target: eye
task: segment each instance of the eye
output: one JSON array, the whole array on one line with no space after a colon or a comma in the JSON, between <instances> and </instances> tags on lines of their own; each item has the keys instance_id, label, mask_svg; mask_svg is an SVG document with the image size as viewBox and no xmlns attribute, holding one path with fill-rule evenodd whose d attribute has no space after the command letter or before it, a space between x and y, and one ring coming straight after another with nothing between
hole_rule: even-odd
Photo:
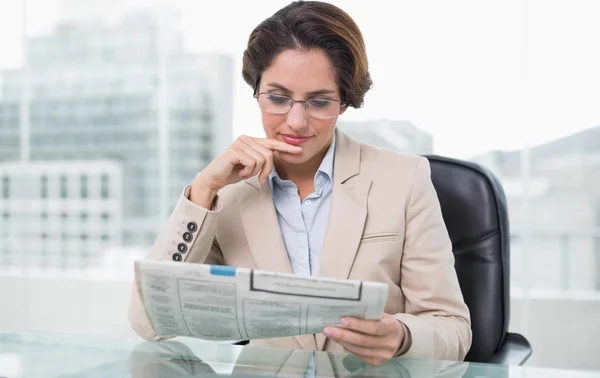
<instances>
[{"instance_id":1,"label":"eye","mask_svg":"<svg viewBox=\"0 0 600 378\"><path fill-rule=\"evenodd\" d=\"M289 98L285 96L282 95L270 94L269 93L268 98L272 103L280 105L280 104L284 104L288 102L289 102Z\"/></svg>"},{"instance_id":2,"label":"eye","mask_svg":"<svg viewBox=\"0 0 600 378\"><path fill-rule=\"evenodd\" d=\"M309 104L317 108L326 108L330 106L332 102L332 100L324 99L311 99Z\"/></svg>"}]
</instances>

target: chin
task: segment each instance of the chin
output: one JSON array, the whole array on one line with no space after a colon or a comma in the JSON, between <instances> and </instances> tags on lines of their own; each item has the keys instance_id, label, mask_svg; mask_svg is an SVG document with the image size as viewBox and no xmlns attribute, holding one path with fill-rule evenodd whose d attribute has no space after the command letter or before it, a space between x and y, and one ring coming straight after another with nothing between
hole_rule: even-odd
<instances>
[{"instance_id":1,"label":"chin","mask_svg":"<svg viewBox=\"0 0 600 378\"><path fill-rule=\"evenodd\" d=\"M280 158L287 163L292 164L301 164L305 163L310 159L303 153L299 153L301 154L280 154Z\"/></svg>"}]
</instances>

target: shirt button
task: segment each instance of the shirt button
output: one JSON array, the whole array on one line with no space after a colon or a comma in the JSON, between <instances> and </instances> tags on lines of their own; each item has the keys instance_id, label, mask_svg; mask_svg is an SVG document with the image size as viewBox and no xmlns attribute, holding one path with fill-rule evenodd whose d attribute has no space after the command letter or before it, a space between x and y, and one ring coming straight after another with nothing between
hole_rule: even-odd
<instances>
[{"instance_id":1,"label":"shirt button","mask_svg":"<svg viewBox=\"0 0 600 378\"><path fill-rule=\"evenodd\" d=\"M305 203L306 206L310 206L312 202L311 200L306 200Z\"/></svg>"}]
</instances>

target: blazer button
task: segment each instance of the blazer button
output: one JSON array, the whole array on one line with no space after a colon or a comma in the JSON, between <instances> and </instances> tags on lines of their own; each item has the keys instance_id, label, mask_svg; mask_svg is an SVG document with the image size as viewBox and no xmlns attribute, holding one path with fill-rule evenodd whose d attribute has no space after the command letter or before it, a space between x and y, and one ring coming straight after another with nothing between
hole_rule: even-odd
<instances>
[{"instance_id":1,"label":"blazer button","mask_svg":"<svg viewBox=\"0 0 600 378\"><path fill-rule=\"evenodd\" d=\"M177 249L181 254L185 254L187 251L187 245L183 243L179 243L181 244L178 244Z\"/></svg>"},{"instance_id":2,"label":"blazer button","mask_svg":"<svg viewBox=\"0 0 600 378\"><path fill-rule=\"evenodd\" d=\"M194 222L189 222L187 225L188 232L189 231L193 233L197 231L198 227L196 223Z\"/></svg>"},{"instance_id":3,"label":"blazer button","mask_svg":"<svg viewBox=\"0 0 600 378\"><path fill-rule=\"evenodd\" d=\"M178 262L182 260L182 256L178 253L174 253L176 254L173 254L172 258L173 260Z\"/></svg>"},{"instance_id":4,"label":"blazer button","mask_svg":"<svg viewBox=\"0 0 600 378\"><path fill-rule=\"evenodd\" d=\"M186 242L191 242L193 238L193 235L189 232L185 232L183 235L183 240Z\"/></svg>"}]
</instances>

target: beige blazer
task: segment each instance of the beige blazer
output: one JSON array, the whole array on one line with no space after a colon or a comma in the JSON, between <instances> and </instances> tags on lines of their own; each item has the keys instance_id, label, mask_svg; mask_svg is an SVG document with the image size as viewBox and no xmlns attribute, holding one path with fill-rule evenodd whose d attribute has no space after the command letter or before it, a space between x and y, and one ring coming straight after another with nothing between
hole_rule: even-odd
<instances>
[{"instance_id":1,"label":"beige blazer","mask_svg":"<svg viewBox=\"0 0 600 378\"><path fill-rule=\"evenodd\" d=\"M320 274L325 277L376 281L389 284L389 289L385 312L392 314L407 327L411 341L405 357L430 359L463 360L471 344L470 315L461 293L454 266L454 257L436 193L431 181L428 160L423 157L401 154L358 143L337 130L334 164L334 182L330 215L320 259ZM261 184L256 177L221 189L212 210L203 209L187 199L187 187L147 257L154 260L171 260L189 223L194 222L198 227L183 258L183 263L216 264L292 273L292 269L280 231L268 180ZM252 341L253 345L290 349L342 351L343 347L320 334ZM130 322L135 331L146 340L159 340L146 315L134 281L129 312Z\"/></svg>"}]
</instances>

